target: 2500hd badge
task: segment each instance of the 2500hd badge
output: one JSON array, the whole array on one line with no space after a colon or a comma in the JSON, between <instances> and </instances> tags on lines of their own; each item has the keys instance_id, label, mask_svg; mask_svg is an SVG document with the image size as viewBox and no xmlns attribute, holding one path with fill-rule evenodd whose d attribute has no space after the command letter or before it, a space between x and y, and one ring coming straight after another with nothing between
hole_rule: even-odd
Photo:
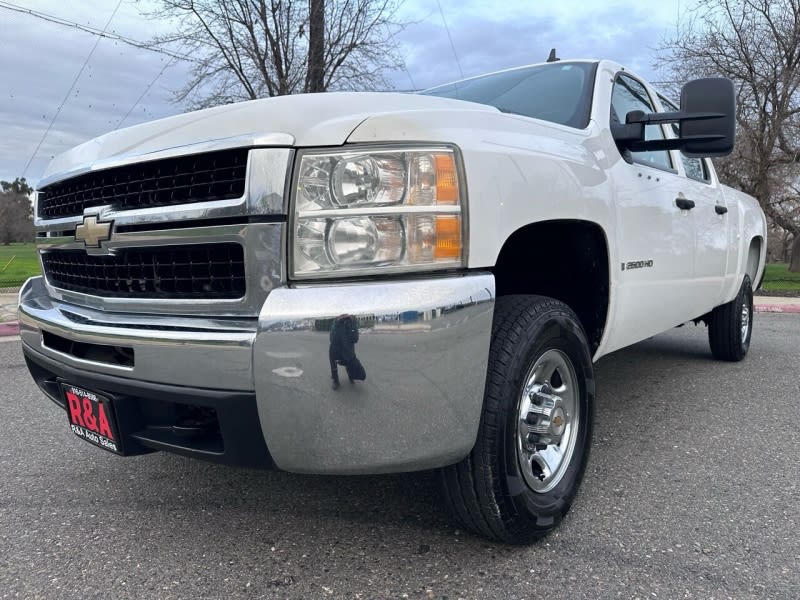
<instances>
[{"instance_id":1,"label":"2500hd badge","mask_svg":"<svg viewBox=\"0 0 800 600\"><path fill-rule=\"evenodd\" d=\"M628 270L638 269L645 268L651 268L655 265L653 260L641 260L639 261L630 261L626 263L625 262L621 263L621 268L623 271Z\"/></svg>"}]
</instances>

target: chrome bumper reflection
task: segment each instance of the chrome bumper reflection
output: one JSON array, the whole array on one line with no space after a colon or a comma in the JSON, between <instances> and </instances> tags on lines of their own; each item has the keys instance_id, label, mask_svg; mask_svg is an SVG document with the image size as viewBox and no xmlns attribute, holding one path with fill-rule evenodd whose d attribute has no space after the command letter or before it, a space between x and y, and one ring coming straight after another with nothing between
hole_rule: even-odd
<instances>
[{"instance_id":1,"label":"chrome bumper reflection","mask_svg":"<svg viewBox=\"0 0 800 600\"><path fill-rule=\"evenodd\" d=\"M61 302L50 297L41 277L29 279L20 291L19 302L20 335L23 343L40 353L73 367L142 381L218 389L253 391L251 354L256 332L254 319L227 319L189 318L109 313ZM74 342L104 346L130 348L133 353L133 366L124 366L82 358L64 351L50 347L45 342L43 331Z\"/></svg>"},{"instance_id":2,"label":"chrome bumper reflection","mask_svg":"<svg viewBox=\"0 0 800 600\"><path fill-rule=\"evenodd\" d=\"M315 473L381 473L432 468L457 461L468 453L476 440L485 382L495 291L493 275L481 274L384 283L283 287L271 290L258 319L226 319L108 313L51 299L41 278L30 279L20 292L19 312L22 343L42 354L74 368L141 381L214 389L256 391L259 416L264 437L277 466L288 471ZM48 345L48 333L78 343L133 349L132 367L87 359ZM335 366L342 385L334 390L331 363L343 349L359 358L367 379L350 384L345 366ZM338 316L353 323L348 339L330 331ZM356 343L352 329L359 330Z\"/></svg>"},{"instance_id":3,"label":"chrome bumper reflection","mask_svg":"<svg viewBox=\"0 0 800 600\"><path fill-rule=\"evenodd\" d=\"M400 282L278 288L272 291L262 309L253 359L259 414L265 438L277 466L288 471L315 473L373 473L425 469L452 463L466 455L475 443L480 417L488 357L495 291L493 275L481 274ZM354 353L366 372L366 380L349 383L345 366L336 366L342 386L334 390L331 362L344 345L346 354ZM331 336L331 329L337 318L358 324L358 342L341 341L339 329Z\"/></svg>"}]
</instances>

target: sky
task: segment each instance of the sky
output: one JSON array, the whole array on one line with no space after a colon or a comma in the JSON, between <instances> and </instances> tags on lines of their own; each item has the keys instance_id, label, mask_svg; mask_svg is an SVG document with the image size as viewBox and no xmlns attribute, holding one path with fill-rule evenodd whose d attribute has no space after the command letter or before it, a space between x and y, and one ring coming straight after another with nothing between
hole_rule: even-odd
<instances>
[{"instance_id":1,"label":"sky","mask_svg":"<svg viewBox=\"0 0 800 600\"><path fill-rule=\"evenodd\" d=\"M186 64L166 56L94 35L7 8L15 5L102 30L141 41L170 30L170 23L151 19L143 15L153 0L120 0L89 0L0 0L0 139L0 180L11 180L24 174L34 186L50 159L73 146L112 130L183 112L185 107L173 102L173 92L186 81ZM506 0L497 3L484 0L405 0L396 18L410 24L395 37L407 67L388 75L397 90L420 89L470 76L545 60L552 46L561 58L607 58L616 60L647 79L655 80L654 49L662 39L674 33L679 17L694 0ZM445 23L453 40L451 47Z\"/></svg>"}]
</instances>

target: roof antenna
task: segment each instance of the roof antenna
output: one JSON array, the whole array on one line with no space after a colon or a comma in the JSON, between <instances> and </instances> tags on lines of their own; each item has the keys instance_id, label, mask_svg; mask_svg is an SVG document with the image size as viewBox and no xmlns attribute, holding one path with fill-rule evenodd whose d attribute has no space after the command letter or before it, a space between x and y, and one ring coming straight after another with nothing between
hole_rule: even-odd
<instances>
[{"instance_id":1,"label":"roof antenna","mask_svg":"<svg viewBox=\"0 0 800 600\"><path fill-rule=\"evenodd\" d=\"M556 56L556 50L554 47L550 52L546 62L548 63L560 61L560 60L561 59Z\"/></svg>"}]
</instances>

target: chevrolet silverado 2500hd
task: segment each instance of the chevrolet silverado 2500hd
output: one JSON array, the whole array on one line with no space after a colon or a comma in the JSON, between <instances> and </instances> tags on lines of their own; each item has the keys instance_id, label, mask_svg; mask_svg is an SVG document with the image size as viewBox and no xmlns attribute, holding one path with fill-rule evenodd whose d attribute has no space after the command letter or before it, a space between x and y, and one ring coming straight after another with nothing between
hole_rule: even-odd
<instances>
[{"instance_id":1,"label":"chevrolet silverado 2500hd","mask_svg":"<svg viewBox=\"0 0 800 600\"><path fill-rule=\"evenodd\" d=\"M382 473L437 468L444 499L463 526L492 539L525 544L557 526L576 494L589 454L595 388L592 365L600 356L691 320L707 323L712 355L734 362L747 354L752 332L752 289L763 273L766 243L765 217L754 199L721 184L708 157L726 154L734 144L734 92L728 79L689 81L677 107L620 65L607 61L561 61L518 68L449 84L418 94L339 93L282 97L224 106L131 127L87 142L53 160L38 187L35 222L43 276L30 279L20 292L21 341L31 374L44 393L64 409L73 433L109 451L125 455L162 450L225 463L274 467L298 473Z\"/></svg>"}]
</instances>

